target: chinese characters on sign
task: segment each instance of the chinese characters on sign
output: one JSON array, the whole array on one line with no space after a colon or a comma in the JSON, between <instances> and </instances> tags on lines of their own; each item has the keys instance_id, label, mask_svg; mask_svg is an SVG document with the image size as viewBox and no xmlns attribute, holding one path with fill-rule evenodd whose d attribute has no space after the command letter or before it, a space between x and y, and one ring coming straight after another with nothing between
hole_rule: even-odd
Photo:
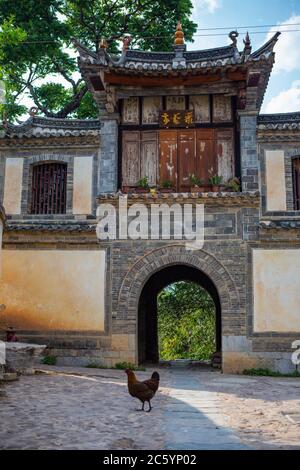
<instances>
[{"instance_id":1,"label":"chinese characters on sign","mask_svg":"<svg viewBox=\"0 0 300 470\"><path fill-rule=\"evenodd\" d=\"M181 111L174 110L170 111L163 111L160 115L160 127L166 128L183 127L187 128L195 126L194 114L194 110L185 111Z\"/></svg>"}]
</instances>

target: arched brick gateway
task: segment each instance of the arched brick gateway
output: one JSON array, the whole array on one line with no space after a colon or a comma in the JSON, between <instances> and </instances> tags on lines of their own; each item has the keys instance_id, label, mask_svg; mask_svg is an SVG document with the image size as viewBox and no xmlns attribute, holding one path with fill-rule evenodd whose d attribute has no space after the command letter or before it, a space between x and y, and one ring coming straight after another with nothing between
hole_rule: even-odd
<instances>
[{"instance_id":1,"label":"arched brick gateway","mask_svg":"<svg viewBox=\"0 0 300 470\"><path fill-rule=\"evenodd\" d=\"M123 281L119 292L116 315L114 317L113 323L117 324L120 323L130 322L133 331L136 335L136 361L137 359L137 331L139 300L144 286L153 274L167 267L176 265L187 266L197 269L207 276L214 285L217 291L220 301L222 321L226 318L228 322L230 317L240 313L240 299L238 291L234 281L224 266L216 257L204 250L191 251L187 250L184 244L178 244L174 245L169 245L155 249L141 257L131 268L126 275Z\"/></svg>"}]
</instances>

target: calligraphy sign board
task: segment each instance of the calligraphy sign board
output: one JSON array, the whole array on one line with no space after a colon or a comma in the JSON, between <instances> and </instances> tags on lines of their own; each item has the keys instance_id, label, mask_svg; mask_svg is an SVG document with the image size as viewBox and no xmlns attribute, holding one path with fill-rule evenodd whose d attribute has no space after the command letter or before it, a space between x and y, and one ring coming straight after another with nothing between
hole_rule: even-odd
<instances>
[{"instance_id":1,"label":"calligraphy sign board","mask_svg":"<svg viewBox=\"0 0 300 470\"><path fill-rule=\"evenodd\" d=\"M195 127L195 121L194 110L183 111L177 110L170 111L164 111L160 113L160 128L186 128Z\"/></svg>"}]
</instances>

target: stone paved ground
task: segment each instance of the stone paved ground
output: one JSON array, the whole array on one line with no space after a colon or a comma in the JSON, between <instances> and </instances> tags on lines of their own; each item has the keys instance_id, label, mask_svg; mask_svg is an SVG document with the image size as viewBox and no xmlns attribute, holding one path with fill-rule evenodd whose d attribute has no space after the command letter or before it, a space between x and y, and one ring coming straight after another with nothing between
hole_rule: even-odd
<instances>
[{"instance_id":1,"label":"stone paved ground","mask_svg":"<svg viewBox=\"0 0 300 470\"><path fill-rule=\"evenodd\" d=\"M300 418L300 404L300 382L295 379L282 379L229 376L206 370L180 368L160 369L162 387L154 399L152 413L137 412L138 402L128 395L124 371L79 368L45 367L46 374L24 377L18 381L5 386L6 396L0 395L0 449L196 449L292 448L300 448ZM140 379L148 378L152 370L136 373Z\"/></svg>"}]
</instances>

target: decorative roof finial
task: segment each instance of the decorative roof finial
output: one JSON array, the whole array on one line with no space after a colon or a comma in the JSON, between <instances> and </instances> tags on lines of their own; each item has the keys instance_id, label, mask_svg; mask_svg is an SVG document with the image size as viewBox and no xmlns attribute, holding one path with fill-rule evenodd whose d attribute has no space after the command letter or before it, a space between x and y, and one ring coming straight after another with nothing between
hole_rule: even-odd
<instances>
[{"instance_id":1,"label":"decorative roof finial","mask_svg":"<svg viewBox=\"0 0 300 470\"><path fill-rule=\"evenodd\" d=\"M244 50L244 54L250 54L252 49L251 44L251 42L248 31L247 31L245 39L243 39L244 47L245 45Z\"/></svg>"},{"instance_id":2,"label":"decorative roof finial","mask_svg":"<svg viewBox=\"0 0 300 470\"><path fill-rule=\"evenodd\" d=\"M99 48L102 49L106 50L108 47L108 43L105 38L101 38L99 45Z\"/></svg>"},{"instance_id":3,"label":"decorative roof finial","mask_svg":"<svg viewBox=\"0 0 300 470\"><path fill-rule=\"evenodd\" d=\"M174 37L174 44L175 46L179 46L184 45L184 34L182 30L182 27L180 19L178 22L176 31Z\"/></svg>"},{"instance_id":4,"label":"decorative roof finial","mask_svg":"<svg viewBox=\"0 0 300 470\"><path fill-rule=\"evenodd\" d=\"M29 110L29 114L31 117L35 117L33 116L37 115L38 111L38 108L34 106L30 108Z\"/></svg>"},{"instance_id":5,"label":"decorative roof finial","mask_svg":"<svg viewBox=\"0 0 300 470\"><path fill-rule=\"evenodd\" d=\"M128 36L125 36L122 41L123 41L123 51L125 51L129 49L129 46L132 40L132 38L129 34Z\"/></svg>"},{"instance_id":6,"label":"decorative roof finial","mask_svg":"<svg viewBox=\"0 0 300 470\"><path fill-rule=\"evenodd\" d=\"M236 31L232 31L229 33L229 37L232 41L232 45L235 47L237 47L237 39L239 35L240 34Z\"/></svg>"}]
</instances>

